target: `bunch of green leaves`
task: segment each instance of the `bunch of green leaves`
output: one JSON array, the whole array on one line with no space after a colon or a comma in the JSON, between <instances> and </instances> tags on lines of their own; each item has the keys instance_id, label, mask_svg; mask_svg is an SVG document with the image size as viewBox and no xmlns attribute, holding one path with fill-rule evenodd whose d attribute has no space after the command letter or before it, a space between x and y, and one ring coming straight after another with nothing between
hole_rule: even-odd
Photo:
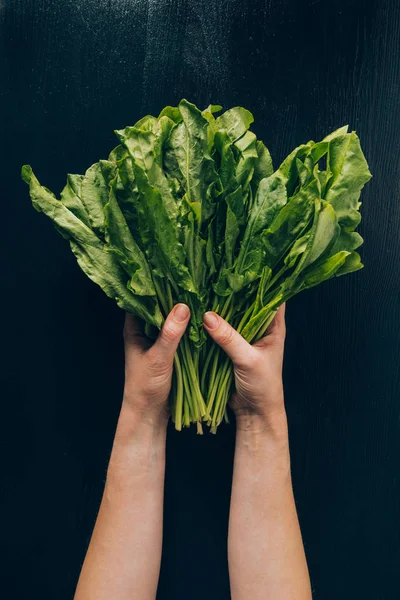
<instances>
[{"instance_id":1,"label":"bunch of green leaves","mask_svg":"<svg viewBox=\"0 0 400 600\"><path fill-rule=\"evenodd\" d=\"M206 310L215 310L225 318L251 343L262 336L280 305L297 293L330 278L358 270L363 266L356 250L364 241L355 230L360 221L360 191L371 176L356 134L343 126L317 143L311 141L298 147L274 171L269 151L250 129L254 117L245 108L235 107L216 117L222 107L210 106L202 111L184 99L177 107L165 107L158 117L146 116L134 125L115 132L120 143L109 156L90 167L84 175L69 175L59 198L39 183L29 166L22 167L22 177L29 185L33 206L50 217L58 230L68 240L82 270L124 309L144 321L147 334L153 337L176 302L186 302L191 310L190 325L176 354L174 382L171 398L171 413L177 429L196 421L199 432L206 421L214 432L224 417L233 379L232 366L226 356L205 336L201 318Z\"/></svg>"}]
</instances>

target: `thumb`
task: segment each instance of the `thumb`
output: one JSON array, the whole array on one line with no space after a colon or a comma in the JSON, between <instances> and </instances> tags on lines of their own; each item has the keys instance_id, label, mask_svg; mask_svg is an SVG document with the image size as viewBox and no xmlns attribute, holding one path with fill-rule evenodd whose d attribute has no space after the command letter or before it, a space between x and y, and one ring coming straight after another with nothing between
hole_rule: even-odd
<instances>
[{"instance_id":1,"label":"thumb","mask_svg":"<svg viewBox=\"0 0 400 600\"><path fill-rule=\"evenodd\" d=\"M226 353L231 359L236 367L244 367L248 365L255 352L253 348L234 328L218 315L214 312L206 312L203 317L204 327L212 338Z\"/></svg>"},{"instance_id":2,"label":"thumb","mask_svg":"<svg viewBox=\"0 0 400 600\"><path fill-rule=\"evenodd\" d=\"M167 317L156 341L148 351L149 357L157 362L162 362L172 364L178 345L186 329L190 315L190 311L187 305L180 303L174 307Z\"/></svg>"},{"instance_id":3,"label":"thumb","mask_svg":"<svg viewBox=\"0 0 400 600\"><path fill-rule=\"evenodd\" d=\"M144 352L149 346L150 342L144 333L144 325L141 320L131 314L127 313L125 315L125 320L123 334L125 345L125 353L131 352L138 353Z\"/></svg>"}]
</instances>

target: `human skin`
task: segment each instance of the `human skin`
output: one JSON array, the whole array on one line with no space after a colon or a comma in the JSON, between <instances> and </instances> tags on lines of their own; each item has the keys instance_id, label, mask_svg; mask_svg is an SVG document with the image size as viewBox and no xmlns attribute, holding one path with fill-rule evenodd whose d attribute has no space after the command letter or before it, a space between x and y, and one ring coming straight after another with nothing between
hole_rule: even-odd
<instances>
[{"instance_id":1,"label":"human skin","mask_svg":"<svg viewBox=\"0 0 400 600\"><path fill-rule=\"evenodd\" d=\"M280 309L265 338L251 346L221 318L214 313L203 315L206 332L226 351L234 363L236 389L231 404L236 416L236 443L228 543L229 570L233 600L271 598L275 600L309 600L311 596L308 573L292 490L286 416L283 399L282 366L284 339L284 309ZM168 418L168 399L171 383L174 354L188 323L190 314L187 306L179 304L171 311L156 342L152 346L136 320L127 314L124 330L125 350L125 384L122 405L109 464L103 498L76 592L74 600L108 600L112 598L146 600L155 600L161 559L166 430Z\"/></svg>"},{"instance_id":2,"label":"human skin","mask_svg":"<svg viewBox=\"0 0 400 600\"><path fill-rule=\"evenodd\" d=\"M285 335L285 306L279 309L266 335L259 341L251 346L227 323L214 313L206 313L204 320L205 328L213 339L217 342L233 361L235 372L235 392L232 399L232 407L236 415L236 439L228 539L228 556L231 596L233 600L264 600L268 598L276 600L311 600L310 581L293 493L291 478L288 433L282 381L282 369Z\"/></svg>"},{"instance_id":3,"label":"human skin","mask_svg":"<svg viewBox=\"0 0 400 600\"><path fill-rule=\"evenodd\" d=\"M168 417L167 401L170 390L174 355L180 339L186 328L190 314L187 305L178 304L169 315L156 342L150 347L149 341L143 334L138 322L130 315L126 315L124 331L125 357L125 383L122 405L109 464L103 497L91 540L78 583L74 600L155 600L158 581L161 557L166 433Z\"/></svg>"}]
</instances>

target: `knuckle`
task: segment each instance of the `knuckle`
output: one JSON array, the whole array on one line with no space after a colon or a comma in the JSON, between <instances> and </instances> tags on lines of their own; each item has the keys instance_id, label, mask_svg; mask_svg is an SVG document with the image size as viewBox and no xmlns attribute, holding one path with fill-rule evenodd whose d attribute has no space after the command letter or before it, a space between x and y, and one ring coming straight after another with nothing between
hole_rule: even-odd
<instances>
[{"instance_id":1,"label":"knuckle","mask_svg":"<svg viewBox=\"0 0 400 600\"><path fill-rule=\"evenodd\" d=\"M229 327L224 326L223 328L222 326L219 336L219 341L221 345L226 346L230 345L233 341L234 337L234 333L232 329Z\"/></svg>"},{"instance_id":2,"label":"knuckle","mask_svg":"<svg viewBox=\"0 0 400 600\"><path fill-rule=\"evenodd\" d=\"M162 331L162 338L167 342L175 342L178 336L178 335L174 327L166 323L163 328Z\"/></svg>"}]
</instances>

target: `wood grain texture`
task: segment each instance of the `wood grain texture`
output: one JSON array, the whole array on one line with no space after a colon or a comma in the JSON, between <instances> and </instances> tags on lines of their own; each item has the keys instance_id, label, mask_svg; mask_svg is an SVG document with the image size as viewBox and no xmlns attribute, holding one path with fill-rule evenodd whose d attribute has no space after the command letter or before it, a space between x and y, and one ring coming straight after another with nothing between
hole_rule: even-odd
<instances>
[{"instance_id":1,"label":"wood grain texture","mask_svg":"<svg viewBox=\"0 0 400 600\"><path fill-rule=\"evenodd\" d=\"M53 190L61 190L67 172L80 172L106 154L116 142L113 131L184 97L200 104L244 105L256 114L255 133L267 143L277 164L294 146L347 123L359 133L374 176L363 196L364 271L324 284L291 300L288 309L288 334L285 364L285 388L290 427L294 486L316 600L393 600L397 598L400 557L400 53L400 4L395 0L339 0L330 3L317 0L85 0L0 0L1 53L0 66L2 212L1 243L2 269L1 279L3 356L1 373L2 407L1 581L4 597L19 599L64 600L71 599L101 496L107 462L120 403L123 381L122 314L79 270L68 247L47 220L33 211L19 173L21 164L31 163L42 182ZM197 437L194 432L169 432L165 514L164 554L159 589L159 599L229 599L226 548L234 427L223 427L217 436Z\"/></svg>"}]
</instances>

